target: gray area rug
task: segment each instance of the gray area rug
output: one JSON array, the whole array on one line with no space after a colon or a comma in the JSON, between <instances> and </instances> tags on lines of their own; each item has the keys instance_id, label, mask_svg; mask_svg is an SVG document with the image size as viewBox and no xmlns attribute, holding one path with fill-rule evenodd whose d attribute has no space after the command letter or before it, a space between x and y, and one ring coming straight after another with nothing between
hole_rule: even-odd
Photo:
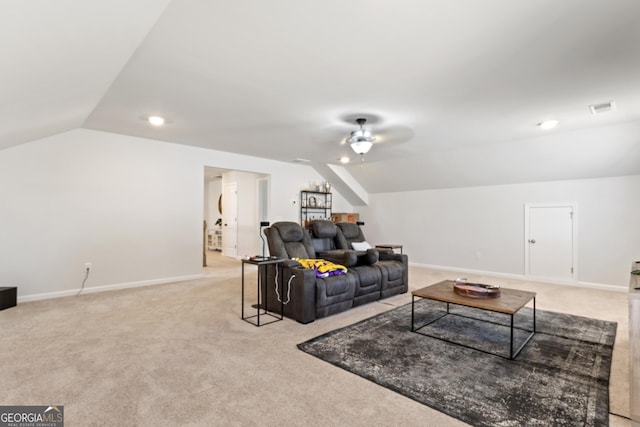
<instances>
[{"instance_id":1,"label":"gray area rug","mask_svg":"<svg viewBox=\"0 0 640 427\"><path fill-rule=\"evenodd\" d=\"M410 331L411 303L348 326L325 334L298 345L303 351L474 426L608 426L609 398L608 387L613 347L617 323L539 310L536 314L537 332L514 361ZM419 331L492 352L509 354L509 316L451 305L453 315L448 315ZM429 300L416 301L416 325L426 323L445 313L446 304ZM526 307L515 315L515 326L525 329L532 328L532 310ZM516 330L516 345L524 340L528 333Z\"/></svg>"}]
</instances>

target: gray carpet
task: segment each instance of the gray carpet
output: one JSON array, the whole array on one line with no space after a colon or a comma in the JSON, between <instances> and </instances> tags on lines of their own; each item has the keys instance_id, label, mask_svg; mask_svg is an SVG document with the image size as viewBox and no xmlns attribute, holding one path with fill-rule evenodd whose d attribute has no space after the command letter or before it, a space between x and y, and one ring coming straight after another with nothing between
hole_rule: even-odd
<instances>
[{"instance_id":1,"label":"gray carpet","mask_svg":"<svg viewBox=\"0 0 640 427\"><path fill-rule=\"evenodd\" d=\"M411 332L411 303L299 344L299 349L474 426L608 426L609 396L608 386L617 323L545 311L537 310L537 332L514 361ZM494 352L504 352L508 357L509 327L485 322L489 320L508 325L509 316L496 314L488 316L485 312L457 306L452 312L482 320L456 316L446 316L421 331ZM427 300L416 302L416 324L422 324L443 313L444 304ZM516 327L531 328L532 309L525 308L516 315ZM524 339L525 332L516 334L516 341Z\"/></svg>"}]
</instances>

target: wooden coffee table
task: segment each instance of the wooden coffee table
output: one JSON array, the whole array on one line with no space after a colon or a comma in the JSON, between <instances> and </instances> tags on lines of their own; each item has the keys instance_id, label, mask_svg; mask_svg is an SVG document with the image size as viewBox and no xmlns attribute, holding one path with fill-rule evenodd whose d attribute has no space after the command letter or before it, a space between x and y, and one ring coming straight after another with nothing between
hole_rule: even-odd
<instances>
[{"instance_id":1,"label":"wooden coffee table","mask_svg":"<svg viewBox=\"0 0 640 427\"><path fill-rule=\"evenodd\" d=\"M447 280L416 290L412 292L412 308L411 331L466 347L503 357L505 356L469 346L439 337L420 332L421 329L449 315L462 316L450 312L450 304L460 305L477 309L506 314L510 316L510 349L508 359L513 360L536 333L536 308L535 301L536 293L532 292L501 288L501 295L497 298L474 298L457 294L453 290L454 282ZM414 322L416 297L446 302L446 313L437 318L417 327ZM532 300L533 302L533 313L532 317L533 329L531 330L514 327L514 315ZM522 330L530 333L522 344L514 352L514 329ZM496 322L485 321L491 323Z\"/></svg>"}]
</instances>

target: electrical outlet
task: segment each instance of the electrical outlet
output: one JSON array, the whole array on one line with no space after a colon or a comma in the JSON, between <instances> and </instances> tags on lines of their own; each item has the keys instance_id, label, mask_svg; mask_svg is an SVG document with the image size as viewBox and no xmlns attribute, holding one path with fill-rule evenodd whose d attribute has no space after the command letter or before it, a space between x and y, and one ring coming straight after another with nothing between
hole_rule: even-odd
<instances>
[{"instance_id":1,"label":"electrical outlet","mask_svg":"<svg viewBox=\"0 0 640 427\"><path fill-rule=\"evenodd\" d=\"M90 262L86 262L85 265L85 270L87 271L91 271L92 269L92 263Z\"/></svg>"}]
</instances>

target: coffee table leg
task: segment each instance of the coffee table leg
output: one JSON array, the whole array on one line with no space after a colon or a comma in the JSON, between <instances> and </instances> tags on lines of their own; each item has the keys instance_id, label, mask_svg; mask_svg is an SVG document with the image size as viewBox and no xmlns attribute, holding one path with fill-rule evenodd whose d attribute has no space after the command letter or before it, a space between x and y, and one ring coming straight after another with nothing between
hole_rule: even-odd
<instances>
[{"instance_id":1,"label":"coffee table leg","mask_svg":"<svg viewBox=\"0 0 640 427\"><path fill-rule=\"evenodd\" d=\"M514 316L512 313L510 316L511 320L510 321L510 360L513 360L514 356L513 351L514 328Z\"/></svg>"},{"instance_id":2,"label":"coffee table leg","mask_svg":"<svg viewBox=\"0 0 640 427\"><path fill-rule=\"evenodd\" d=\"M529 335L525 340L520 346L514 353L513 346L513 341L514 319L513 321L514 316L512 313L511 318L511 339L510 360L515 359L522 350L532 338L536 333L536 300L534 295L533 300L533 311L532 315L533 325L533 331L526 331L531 333Z\"/></svg>"},{"instance_id":3,"label":"coffee table leg","mask_svg":"<svg viewBox=\"0 0 640 427\"><path fill-rule=\"evenodd\" d=\"M414 309L415 299L415 295L412 295L412 302L411 319L411 331L414 332Z\"/></svg>"},{"instance_id":4,"label":"coffee table leg","mask_svg":"<svg viewBox=\"0 0 640 427\"><path fill-rule=\"evenodd\" d=\"M533 300L533 331L535 334L536 330L536 299L534 295Z\"/></svg>"}]
</instances>

